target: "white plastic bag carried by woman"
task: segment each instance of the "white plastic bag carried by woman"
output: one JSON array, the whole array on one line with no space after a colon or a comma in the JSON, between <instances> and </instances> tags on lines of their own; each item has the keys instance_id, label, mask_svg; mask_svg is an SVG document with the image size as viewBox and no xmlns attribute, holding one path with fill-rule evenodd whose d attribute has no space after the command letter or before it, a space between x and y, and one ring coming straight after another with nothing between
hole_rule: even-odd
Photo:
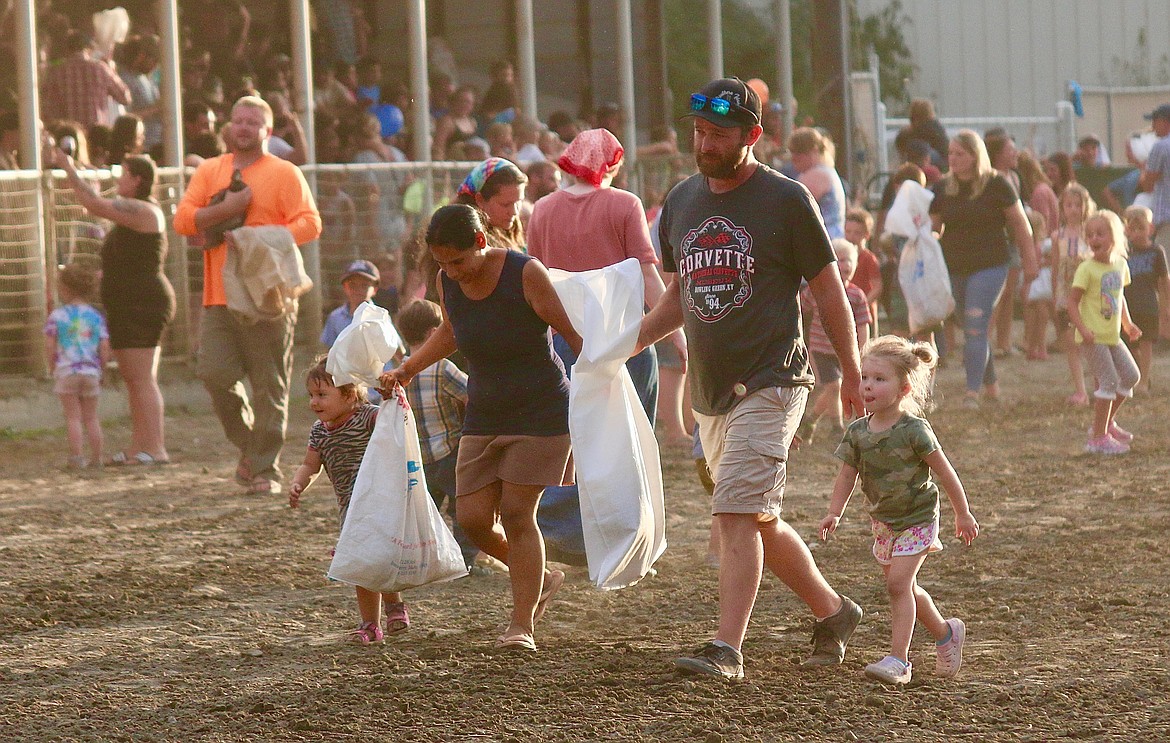
<instances>
[{"instance_id":1,"label":"white plastic bag carried by woman","mask_svg":"<svg viewBox=\"0 0 1170 743\"><path fill-rule=\"evenodd\" d=\"M399 394L383 402L368 446L356 478L349 507L328 574L329 578L380 592L394 592L431 583L455 579L466 575L467 569L458 544L436 507L427 489L414 417L404 395Z\"/></svg>"},{"instance_id":2,"label":"white plastic bag carried by woman","mask_svg":"<svg viewBox=\"0 0 1170 743\"><path fill-rule=\"evenodd\" d=\"M898 278L907 306L911 334L930 329L950 316L955 307L948 269L938 240L932 235L929 208L934 194L916 182L907 180L901 185L885 221L885 227L888 232L908 238L899 259Z\"/></svg>"},{"instance_id":3,"label":"white plastic bag carried by woman","mask_svg":"<svg viewBox=\"0 0 1170 743\"><path fill-rule=\"evenodd\" d=\"M643 282L639 262L632 258L602 269L577 273L549 270L554 286L583 344L570 381L569 423L590 578L602 589L615 589L631 586L645 576L666 548L664 497L659 452L653 429L638 398L625 364L633 350L643 311Z\"/></svg>"}]
</instances>

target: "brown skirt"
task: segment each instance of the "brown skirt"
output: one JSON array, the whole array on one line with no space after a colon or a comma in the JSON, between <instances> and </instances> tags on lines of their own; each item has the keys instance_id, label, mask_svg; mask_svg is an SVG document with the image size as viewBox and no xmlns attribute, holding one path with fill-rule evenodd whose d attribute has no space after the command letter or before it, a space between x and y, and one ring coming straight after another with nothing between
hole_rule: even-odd
<instances>
[{"instance_id":1,"label":"brown skirt","mask_svg":"<svg viewBox=\"0 0 1170 743\"><path fill-rule=\"evenodd\" d=\"M573 479L570 439L568 434L553 436L501 435L465 435L461 438L458 451L456 473L456 496L471 494L499 481L525 485L553 486L571 483Z\"/></svg>"}]
</instances>

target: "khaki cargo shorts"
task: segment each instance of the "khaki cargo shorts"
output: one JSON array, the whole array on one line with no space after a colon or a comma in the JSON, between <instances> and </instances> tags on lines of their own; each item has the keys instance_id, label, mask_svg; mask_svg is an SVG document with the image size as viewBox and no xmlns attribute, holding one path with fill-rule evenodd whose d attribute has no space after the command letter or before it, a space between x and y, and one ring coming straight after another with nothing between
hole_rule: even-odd
<instances>
[{"instance_id":1,"label":"khaki cargo shorts","mask_svg":"<svg viewBox=\"0 0 1170 743\"><path fill-rule=\"evenodd\" d=\"M715 483L712 501L712 513L757 513L772 518L780 518L786 474L786 464L789 448L804 411L809 389L805 387L767 387L747 395L728 413L716 416L696 414L702 446Z\"/></svg>"}]
</instances>

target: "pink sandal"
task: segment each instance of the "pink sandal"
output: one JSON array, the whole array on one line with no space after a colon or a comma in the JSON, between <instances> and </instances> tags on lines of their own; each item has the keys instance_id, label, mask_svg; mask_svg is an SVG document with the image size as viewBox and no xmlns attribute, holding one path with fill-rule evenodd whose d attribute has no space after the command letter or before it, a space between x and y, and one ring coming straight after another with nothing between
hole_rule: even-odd
<instances>
[{"instance_id":1,"label":"pink sandal","mask_svg":"<svg viewBox=\"0 0 1170 743\"><path fill-rule=\"evenodd\" d=\"M374 622L364 622L356 629L350 632L347 636L347 642L353 644L367 645L381 643L383 640L383 633L380 627Z\"/></svg>"},{"instance_id":2,"label":"pink sandal","mask_svg":"<svg viewBox=\"0 0 1170 743\"><path fill-rule=\"evenodd\" d=\"M557 570L552 570L544 577L543 588L535 608L533 620L534 624L542 618L546 611L551 600L562 586L565 580L565 575L563 571Z\"/></svg>"},{"instance_id":3,"label":"pink sandal","mask_svg":"<svg viewBox=\"0 0 1170 743\"><path fill-rule=\"evenodd\" d=\"M410 623L409 617L406 606L403 602L384 604L385 618L385 635L393 635L401 633L409 629Z\"/></svg>"}]
</instances>

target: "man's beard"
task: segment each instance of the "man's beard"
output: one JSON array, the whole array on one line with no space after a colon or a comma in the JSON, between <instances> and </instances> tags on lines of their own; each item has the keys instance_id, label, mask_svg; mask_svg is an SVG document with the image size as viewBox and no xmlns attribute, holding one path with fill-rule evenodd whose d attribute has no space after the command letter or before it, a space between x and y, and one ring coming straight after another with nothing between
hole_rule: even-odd
<instances>
[{"instance_id":1,"label":"man's beard","mask_svg":"<svg viewBox=\"0 0 1170 743\"><path fill-rule=\"evenodd\" d=\"M719 180L729 180L734 178L740 165L745 161L746 155L745 150L736 150L735 152L724 157L708 154L696 153L696 163L700 172L708 178Z\"/></svg>"}]
</instances>

